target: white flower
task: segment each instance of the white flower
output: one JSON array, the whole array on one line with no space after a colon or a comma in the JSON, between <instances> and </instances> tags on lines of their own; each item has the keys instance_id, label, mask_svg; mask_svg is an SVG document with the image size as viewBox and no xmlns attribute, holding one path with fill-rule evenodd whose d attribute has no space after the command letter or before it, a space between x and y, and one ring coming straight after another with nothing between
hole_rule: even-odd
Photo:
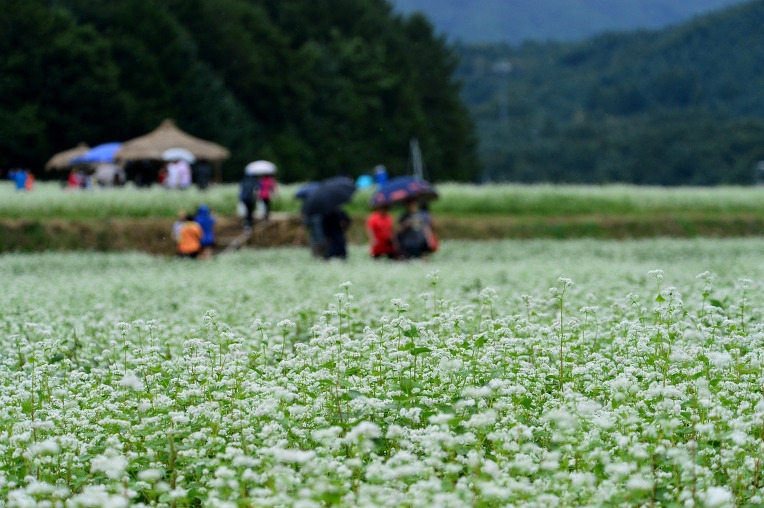
<instances>
[{"instance_id":1,"label":"white flower","mask_svg":"<svg viewBox=\"0 0 764 508\"><path fill-rule=\"evenodd\" d=\"M109 449L104 454L94 457L91 461L91 472L102 472L109 478L113 480L120 480L127 466L127 460L124 456L120 455L114 449Z\"/></svg>"},{"instance_id":2,"label":"white flower","mask_svg":"<svg viewBox=\"0 0 764 508\"><path fill-rule=\"evenodd\" d=\"M138 478L143 481L150 482L148 483L153 483L159 480L163 476L163 472L159 469L146 469L138 473Z\"/></svg>"},{"instance_id":3,"label":"white flower","mask_svg":"<svg viewBox=\"0 0 764 508\"><path fill-rule=\"evenodd\" d=\"M719 369L727 367L732 361L731 355L727 352L717 352L711 351L706 355L710 362L712 364Z\"/></svg>"},{"instance_id":4,"label":"white flower","mask_svg":"<svg viewBox=\"0 0 764 508\"><path fill-rule=\"evenodd\" d=\"M74 496L67 502L67 506L78 507L118 508L123 508L128 506L128 500L124 497L110 494L106 491L105 487L101 485L95 486L86 486L80 494Z\"/></svg>"},{"instance_id":5,"label":"white flower","mask_svg":"<svg viewBox=\"0 0 764 508\"><path fill-rule=\"evenodd\" d=\"M276 461L284 463L303 464L313 459L316 455L314 451L305 451L297 449L287 449L275 448L270 450Z\"/></svg>"},{"instance_id":6,"label":"white flower","mask_svg":"<svg viewBox=\"0 0 764 508\"><path fill-rule=\"evenodd\" d=\"M378 438L382 435L380 427L372 422L361 422L348 432L345 438L348 443L356 443L362 440Z\"/></svg>"},{"instance_id":7,"label":"white flower","mask_svg":"<svg viewBox=\"0 0 764 508\"><path fill-rule=\"evenodd\" d=\"M36 443L30 446L30 452L32 456L49 455L56 455L60 452L60 448L57 442L53 439L49 438L41 442Z\"/></svg>"},{"instance_id":8,"label":"white flower","mask_svg":"<svg viewBox=\"0 0 764 508\"><path fill-rule=\"evenodd\" d=\"M132 371L128 371L118 383L122 386L127 387L135 391L143 391L144 387L142 380Z\"/></svg>"},{"instance_id":9,"label":"white flower","mask_svg":"<svg viewBox=\"0 0 764 508\"><path fill-rule=\"evenodd\" d=\"M629 479L626 483L626 487L630 490L639 491L643 491L651 489L653 485L651 481L638 474L635 474L629 478Z\"/></svg>"},{"instance_id":10,"label":"white flower","mask_svg":"<svg viewBox=\"0 0 764 508\"><path fill-rule=\"evenodd\" d=\"M703 497L706 507L711 508L734 506L734 501L732 493L727 489L723 487L711 487L706 490Z\"/></svg>"}]
</instances>

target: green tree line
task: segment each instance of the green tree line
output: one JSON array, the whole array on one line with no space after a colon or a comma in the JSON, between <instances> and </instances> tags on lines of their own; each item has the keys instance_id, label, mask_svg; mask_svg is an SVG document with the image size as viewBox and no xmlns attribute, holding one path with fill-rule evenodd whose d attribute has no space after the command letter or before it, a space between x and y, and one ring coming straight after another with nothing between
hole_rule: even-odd
<instances>
[{"instance_id":1,"label":"green tree line","mask_svg":"<svg viewBox=\"0 0 764 508\"><path fill-rule=\"evenodd\" d=\"M477 168L472 123L461 101L453 75L458 63L454 49L435 33L423 15L402 16L394 14L387 0L36 0L3 0L0 32L0 168L23 164L38 169L51 154L84 141L91 144L129 139L152 130L166 117L174 118L182 129L230 148L232 154L223 171L228 180L237 178L244 164L259 157L272 160L282 168L281 177L288 181L316 179L342 173L357 175L382 162L395 174L407 171L409 138L419 138L430 175L437 180L472 180Z\"/></svg>"},{"instance_id":2,"label":"green tree line","mask_svg":"<svg viewBox=\"0 0 764 508\"><path fill-rule=\"evenodd\" d=\"M757 0L665 30L606 34L578 43L527 43L520 46L500 45L475 45L459 47L462 63L457 74L464 84L463 96L476 122L484 180L541 181L594 183L611 181L668 185L687 184L752 183L754 162L764 159L764 1Z\"/></svg>"}]
</instances>

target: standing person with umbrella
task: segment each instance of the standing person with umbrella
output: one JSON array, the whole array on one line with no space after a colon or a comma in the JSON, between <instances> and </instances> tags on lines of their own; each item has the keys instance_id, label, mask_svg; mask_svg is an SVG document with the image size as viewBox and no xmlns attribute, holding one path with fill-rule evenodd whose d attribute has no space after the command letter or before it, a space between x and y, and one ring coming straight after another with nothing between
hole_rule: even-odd
<instances>
[{"instance_id":1,"label":"standing person with umbrella","mask_svg":"<svg viewBox=\"0 0 764 508\"><path fill-rule=\"evenodd\" d=\"M345 232L350 226L351 220L347 213L338 206L330 212L322 216L322 226L326 242L326 250L324 254L325 259L335 258L347 259L347 252Z\"/></svg>"},{"instance_id":2,"label":"standing person with umbrella","mask_svg":"<svg viewBox=\"0 0 764 508\"><path fill-rule=\"evenodd\" d=\"M241 201L245 208L244 225L245 231L251 231L253 224L253 216L255 205L255 192L259 187L257 177L251 167L248 165L245 169L245 175L240 184L239 201Z\"/></svg>"},{"instance_id":3,"label":"standing person with umbrella","mask_svg":"<svg viewBox=\"0 0 764 508\"><path fill-rule=\"evenodd\" d=\"M277 171L277 166L269 161L259 160L248 164L247 167L251 174L258 177L258 198L263 207L263 219L268 222L271 208L271 200L277 189L277 183L274 176Z\"/></svg>"},{"instance_id":4,"label":"standing person with umbrella","mask_svg":"<svg viewBox=\"0 0 764 508\"><path fill-rule=\"evenodd\" d=\"M350 200L355 190L355 184L351 178L340 176L323 181L306 195L302 210L304 223L310 235L312 253L316 256L327 258L332 257L346 257L346 250L345 231L350 223L350 218L339 207Z\"/></svg>"}]
</instances>

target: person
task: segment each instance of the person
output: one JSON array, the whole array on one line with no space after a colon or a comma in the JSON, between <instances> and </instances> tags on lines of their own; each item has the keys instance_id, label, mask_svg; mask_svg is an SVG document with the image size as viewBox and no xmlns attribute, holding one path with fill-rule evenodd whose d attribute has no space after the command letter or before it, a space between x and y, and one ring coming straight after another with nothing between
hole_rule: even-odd
<instances>
[{"instance_id":1,"label":"person","mask_svg":"<svg viewBox=\"0 0 764 508\"><path fill-rule=\"evenodd\" d=\"M167 164L163 164L160 168L157 175L157 181L161 186L165 187L169 186L167 184L168 172L167 168ZM140 173L137 174L140 175Z\"/></svg>"},{"instance_id":2,"label":"person","mask_svg":"<svg viewBox=\"0 0 764 508\"><path fill-rule=\"evenodd\" d=\"M260 178L259 185L259 191L258 196L264 206L264 220L268 221L271 208L271 197L276 192L277 186L276 179L270 175L265 175Z\"/></svg>"},{"instance_id":3,"label":"person","mask_svg":"<svg viewBox=\"0 0 764 508\"><path fill-rule=\"evenodd\" d=\"M381 186L388 181L388 174L385 165L377 165L374 169L374 181L377 186Z\"/></svg>"},{"instance_id":4,"label":"person","mask_svg":"<svg viewBox=\"0 0 764 508\"><path fill-rule=\"evenodd\" d=\"M393 220L389 212L389 206L385 205L379 207L373 211L366 221L366 229L370 244L370 253L373 258L378 258L385 256L395 259L396 251L393 241Z\"/></svg>"},{"instance_id":5,"label":"person","mask_svg":"<svg viewBox=\"0 0 764 508\"><path fill-rule=\"evenodd\" d=\"M166 166L167 173L166 178L164 183L166 188L170 189L174 189L178 188L179 176L179 169L177 163L174 161L169 161Z\"/></svg>"},{"instance_id":6,"label":"person","mask_svg":"<svg viewBox=\"0 0 764 508\"><path fill-rule=\"evenodd\" d=\"M190 187L192 183L192 170L189 162L184 159L180 159L175 162L177 174L177 188L182 190L186 189Z\"/></svg>"},{"instance_id":7,"label":"person","mask_svg":"<svg viewBox=\"0 0 764 508\"><path fill-rule=\"evenodd\" d=\"M179 212L179 221L176 221L173 227L174 236L176 243L176 251L178 256L186 258L195 258L199 255L203 233L201 226L194 220L193 216L184 212Z\"/></svg>"},{"instance_id":8,"label":"person","mask_svg":"<svg viewBox=\"0 0 764 508\"><path fill-rule=\"evenodd\" d=\"M251 230L253 223L253 217L255 202L254 194L258 187L258 182L255 175L249 173L245 173L245 176L240 183L239 200L244 204L245 208L244 226L247 231Z\"/></svg>"},{"instance_id":9,"label":"person","mask_svg":"<svg viewBox=\"0 0 764 508\"><path fill-rule=\"evenodd\" d=\"M200 190L206 190L209 185L212 178L212 168L209 162L202 160L197 163L193 168L195 175L195 180L197 185Z\"/></svg>"},{"instance_id":10,"label":"person","mask_svg":"<svg viewBox=\"0 0 764 508\"><path fill-rule=\"evenodd\" d=\"M10 171L8 177L14 181L16 191L24 191L26 186L27 174L26 170L22 169L15 169Z\"/></svg>"},{"instance_id":11,"label":"person","mask_svg":"<svg viewBox=\"0 0 764 508\"><path fill-rule=\"evenodd\" d=\"M80 188L82 180L82 175L80 171L73 169L70 172L67 182L67 189L72 190L77 190Z\"/></svg>"},{"instance_id":12,"label":"person","mask_svg":"<svg viewBox=\"0 0 764 508\"><path fill-rule=\"evenodd\" d=\"M406 209L403 215L399 218L396 238L401 256L405 259L415 258L420 257L429 251L426 232L427 226L422 214L418 212L416 199L408 199L406 202Z\"/></svg>"},{"instance_id":13,"label":"person","mask_svg":"<svg viewBox=\"0 0 764 508\"><path fill-rule=\"evenodd\" d=\"M329 259L335 257L342 259L346 259L347 255L345 232L348 228L351 222L350 218L341 208L337 207L322 216L322 228L326 243L326 249L324 253L324 258Z\"/></svg>"},{"instance_id":14,"label":"person","mask_svg":"<svg viewBox=\"0 0 764 508\"><path fill-rule=\"evenodd\" d=\"M215 227L216 219L212 214L210 208L206 205L203 204L198 207L196 215L194 218L195 222L199 224L203 232L200 242L201 249L200 252L200 257L203 259L208 259L212 257L212 250L215 244L214 225Z\"/></svg>"},{"instance_id":15,"label":"person","mask_svg":"<svg viewBox=\"0 0 764 508\"><path fill-rule=\"evenodd\" d=\"M439 245L439 240L435 230L429 209L429 205L426 201L422 201L419 206L419 214L423 223L425 236L427 244L427 252L437 252Z\"/></svg>"}]
</instances>

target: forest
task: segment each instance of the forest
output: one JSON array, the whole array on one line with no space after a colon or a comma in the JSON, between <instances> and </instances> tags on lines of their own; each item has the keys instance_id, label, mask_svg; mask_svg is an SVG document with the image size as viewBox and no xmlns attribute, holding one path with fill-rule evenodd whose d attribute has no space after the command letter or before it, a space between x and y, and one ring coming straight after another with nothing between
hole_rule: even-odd
<instances>
[{"instance_id":1,"label":"forest","mask_svg":"<svg viewBox=\"0 0 764 508\"><path fill-rule=\"evenodd\" d=\"M116 0L4 0L0 26L0 169L22 164L38 170L53 153L84 141L90 144L126 140L154 129L166 117L174 118L182 129L230 148L232 156L223 169L226 179L237 179L244 164L255 159L271 159L281 167L280 177L288 181L315 179L341 173L357 175L382 162L394 174L407 171L409 140L417 137L425 155L430 177L442 180L473 180L477 166L472 123L462 102L453 75L459 61L455 52L422 15L402 16L383 0Z\"/></svg>"},{"instance_id":2,"label":"forest","mask_svg":"<svg viewBox=\"0 0 764 508\"><path fill-rule=\"evenodd\" d=\"M764 1L757 0L665 30L605 34L579 43L526 43L522 45L460 45L461 65L457 74L463 83L463 97L476 121L482 172L479 181L598 183L615 181L642 184L675 185L749 184L755 179L753 165L764 158L764 36Z\"/></svg>"}]
</instances>

